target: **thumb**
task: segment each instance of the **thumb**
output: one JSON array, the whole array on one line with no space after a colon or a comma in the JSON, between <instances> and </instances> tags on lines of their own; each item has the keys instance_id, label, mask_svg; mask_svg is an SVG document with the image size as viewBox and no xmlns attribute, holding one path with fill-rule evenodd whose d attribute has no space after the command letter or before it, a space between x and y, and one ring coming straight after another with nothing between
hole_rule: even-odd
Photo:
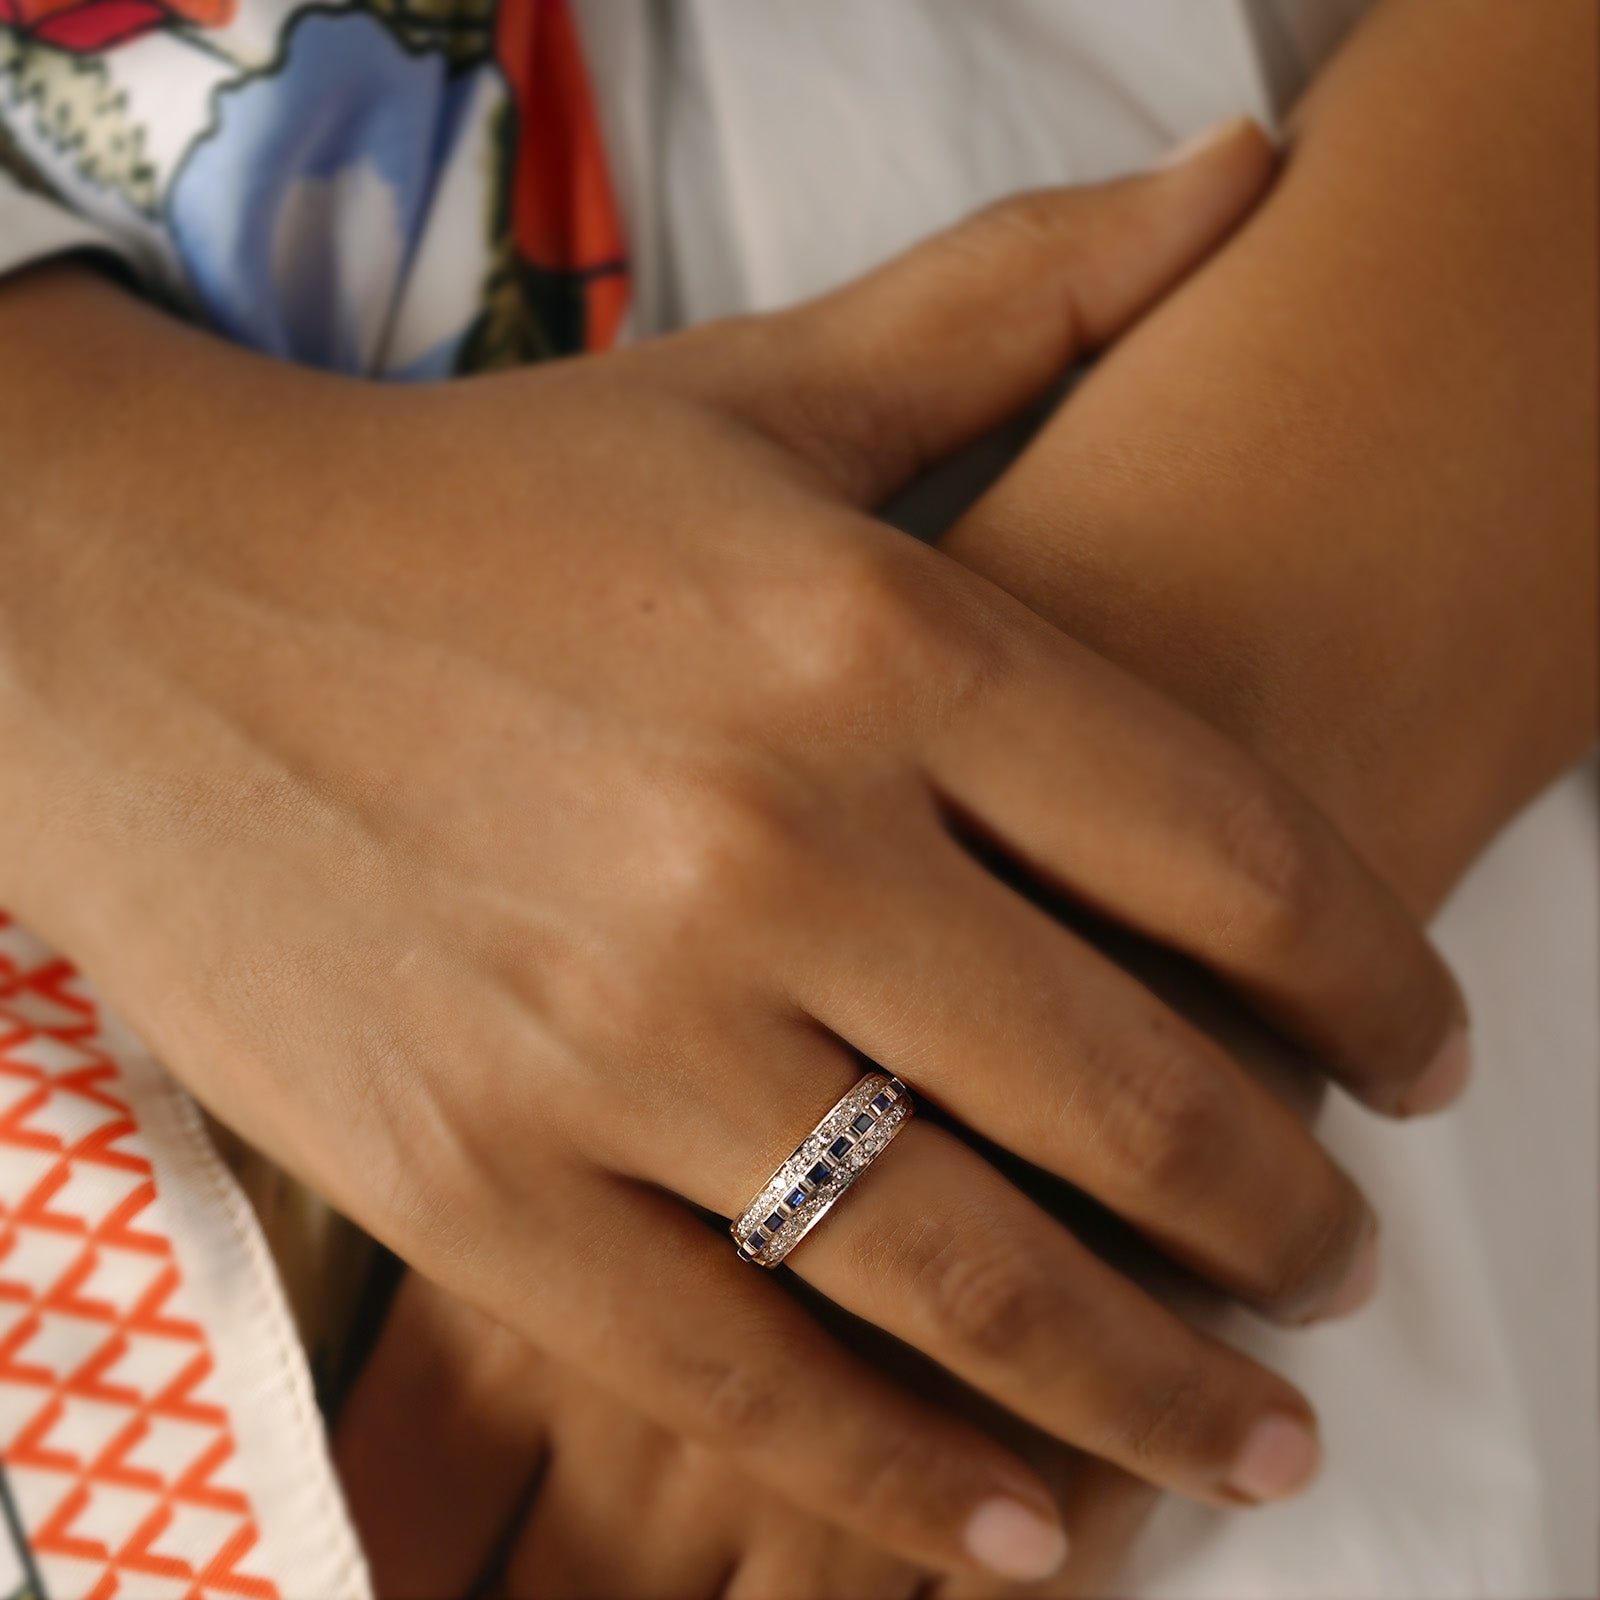
<instances>
[{"instance_id":1,"label":"thumb","mask_svg":"<svg viewBox=\"0 0 1600 1600\"><path fill-rule=\"evenodd\" d=\"M1217 245L1263 193L1275 165L1273 147L1257 123L1243 116L1209 130L1147 174L1090 187L1033 191L990 206L842 289L764 321L774 334L762 379L741 398L752 419L813 459L854 503L874 506L942 456L997 426L1064 373L1079 355L1112 340Z\"/></svg>"}]
</instances>

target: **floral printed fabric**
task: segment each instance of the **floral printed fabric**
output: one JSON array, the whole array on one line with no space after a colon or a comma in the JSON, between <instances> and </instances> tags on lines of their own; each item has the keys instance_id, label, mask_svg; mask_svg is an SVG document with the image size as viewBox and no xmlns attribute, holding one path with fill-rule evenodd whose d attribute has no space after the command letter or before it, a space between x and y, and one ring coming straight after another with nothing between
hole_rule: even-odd
<instances>
[{"instance_id":1,"label":"floral printed fabric","mask_svg":"<svg viewBox=\"0 0 1600 1600\"><path fill-rule=\"evenodd\" d=\"M0 0L0 269L87 245L115 251L150 292L233 341L299 363L370 377L426 380L610 344L619 333L628 287L621 239L574 27L563 0L360 0L350 4L296 4L289 0Z\"/></svg>"}]
</instances>

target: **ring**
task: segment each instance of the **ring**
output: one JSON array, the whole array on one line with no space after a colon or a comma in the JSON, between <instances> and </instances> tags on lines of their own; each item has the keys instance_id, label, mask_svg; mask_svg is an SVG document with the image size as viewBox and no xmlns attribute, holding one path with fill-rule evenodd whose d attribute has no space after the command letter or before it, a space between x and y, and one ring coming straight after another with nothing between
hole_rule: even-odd
<instances>
[{"instance_id":1,"label":"ring","mask_svg":"<svg viewBox=\"0 0 1600 1600\"><path fill-rule=\"evenodd\" d=\"M911 1116L914 1104L901 1079L875 1070L864 1075L823 1117L816 1127L776 1171L729 1228L741 1260L774 1269L850 1187Z\"/></svg>"}]
</instances>

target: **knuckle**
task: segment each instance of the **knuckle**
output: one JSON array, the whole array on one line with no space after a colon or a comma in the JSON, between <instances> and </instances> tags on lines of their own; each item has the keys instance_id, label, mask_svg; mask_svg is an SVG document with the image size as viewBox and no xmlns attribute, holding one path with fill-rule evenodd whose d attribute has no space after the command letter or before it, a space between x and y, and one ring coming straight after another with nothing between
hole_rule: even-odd
<instances>
[{"instance_id":1,"label":"knuckle","mask_svg":"<svg viewBox=\"0 0 1600 1600\"><path fill-rule=\"evenodd\" d=\"M1195 1348L1169 1367L1133 1388L1127 1409L1120 1414L1124 1446L1131 1459L1154 1470L1225 1459L1230 1435L1224 1408L1217 1404L1211 1370L1202 1352Z\"/></svg>"},{"instance_id":2,"label":"knuckle","mask_svg":"<svg viewBox=\"0 0 1600 1600\"><path fill-rule=\"evenodd\" d=\"M915 683L948 653L950 642L933 585L900 553L859 545L835 553L826 564L799 614L802 624L798 637L792 635L787 664L800 687L821 692L825 698L857 702L863 692L876 693L889 686Z\"/></svg>"},{"instance_id":3,"label":"knuckle","mask_svg":"<svg viewBox=\"0 0 1600 1600\"><path fill-rule=\"evenodd\" d=\"M1254 951L1278 951L1299 946L1316 926L1330 886L1325 849L1305 811L1285 790L1254 777L1234 785L1215 815L1215 840L1229 883L1227 934L1231 942Z\"/></svg>"},{"instance_id":4,"label":"knuckle","mask_svg":"<svg viewBox=\"0 0 1600 1600\"><path fill-rule=\"evenodd\" d=\"M626 918L610 915L539 952L537 1010L579 1059L662 1064L684 1041L705 1040L707 1025L726 1014L725 1006L707 1011L712 993L724 1001L732 986L768 976L785 938L843 878L835 816L824 798L783 792L782 777L719 764L680 769L634 805L627 819L626 834L607 870L627 885ZM630 1069L629 1078L641 1092L651 1076Z\"/></svg>"},{"instance_id":5,"label":"knuckle","mask_svg":"<svg viewBox=\"0 0 1600 1600\"><path fill-rule=\"evenodd\" d=\"M930 1322L958 1360L985 1367L1014 1365L1051 1321L1050 1297L1037 1271L1027 1263L1017 1245L1001 1245L994 1237L954 1240L923 1263L916 1280Z\"/></svg>"},{"instance_id":6,"label":"knuckle","mask_svg":"<svg viewBox=\"0 0 1600 1600\"><path fill-rule=\"evenodd\" d=\"M1173 1024L1157 1021L1154 1040L1121 1067L1109 1094L1100 1133L1115 1160L1140 1176L1150 1193L1179 1197L1199 1190L1214 1174L1236 1119L1235 1087L1178 1034Z\"/></svg>"},{"instance_id":7,"label":"knuckle","mask_svg":"<svg viewBox=\"0 0 1600 1600\"><path fill-rule=\"evenodd\" d=\"M791 658L791 687L799 688L811 709L856 737L920 740L950 725L1001 683L1019 662L1013 639L995 625L979 593L918 553L862 545L837 558L801 613L806 617L806 638Z\"/></svg>"},{"instance_id":8,"label":"knuckle","mask_svg":"<svg viewBox=\"0 0 1600 1600\"><path fill-rule=\"evenodd\" d=\"M697 1436L707 1443L724 1450L747 1450L760 1444L778 1430L783 1416L783 1389L775 1374L734 1359L698 1362L690 1371L687 1395Z\"/></svg>"},{"instance_id":9,"label":"knuckle","mask_svg":"<svg viewBox=\"0 0 1600 1600\"><path fill-rule=\"evenodd\" d=\"M658 805L650 851L654 876L668 903L691 920L723 917L757 904L769 905L796 870L798 858L805 853L805 830L795 806L784 801L773 784L742 774L710 773L691 779L688 793Z\"/></svg>"}]
</instances>

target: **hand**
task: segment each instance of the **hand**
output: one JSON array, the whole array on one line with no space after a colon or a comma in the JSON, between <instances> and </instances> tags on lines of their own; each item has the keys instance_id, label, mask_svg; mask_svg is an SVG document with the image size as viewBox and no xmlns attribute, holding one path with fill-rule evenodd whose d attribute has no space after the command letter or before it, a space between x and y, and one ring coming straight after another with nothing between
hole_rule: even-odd
<instances>
[{"instance_id":1,"label":"hand","mask_svg":"<svg viewBox=\"0 0 1600 1600\"><path fill-rule=\"evenodd\" d=\"M1431 912L1510 816L1594 742L1597 704L1597 298L1596 6L1585 0L1507 8L1491 0L1462 0L1447 17L1427 0L1393 0L1375 9L1298 110L1283 180L1233 238L1098 364L1025 454L942 545L1077 638L1207 717L1314 798L1368 862L1420 913Z\"/></svg>"},{"instance_id":2,"label":"hand","mask_svg":"<svg viewBox=\"0 0 1600 1600\"><path fill-rule=\"evenodd\" d=\"M1417 118L1413 93L1404 102L1409 142L1398 144L1384 114L1381 81L1416 86L1403 56L1417 49L1437 68L1436 48L1393 7L1353 69L1338 70L1313 129L1329 124L1331 147L1287 223L1250 235L1084 387L1026 460L957 531L946 547L1016 588L1030 603L1232 727L1328 801L1410 900L1431 904L1527 778L1462 784L1489 763L1449 761L1452 783L1439 783L1440 758L1460 746L1394 714L1417 703L1450 706L1481 669L1468 663L1386 683L1349 665L1393 655L1396 600L1449 591L1453 617L1490 617L1474 594L1534 596L1538 587L1506 582L1485 520L1478 538L1488 560L1436 569L1429 585L1416 582L1432 540L1396 537L1383 494L1405 506L1413 474L1424 477L1454 551L1479 523L1442 491L1471 487L1415 447L1432 438L1505 481L1504 431L1464 449L1450 411L1458 392L1426 383L1427 413L1393 435L1409 452L1348 483L1345 505L1305 492L1329 446L1327 397L1353 391L1337 374L1295 377L1290 395L1274 400L1282 363L1253 364L1244 333L1260 324L1263 286L1305 283L1304 252L1343 285L1359 284L1362 229L1318 190L1339 181L1340 120L1385 142L1387 175L1437 188L1437 164L1414 151L1434 126L1454 140L1468 123ZM1360 321L1392 295L1388 273L1349 295L1272 298L1285 322L1260 350L1311 353L1332 327L1328 356L1391 344ZM1566 672L1567 646L1540 658L1557 673L1515 723L1538 734L1533 747L1571 752L1573 737L1541 733L1563 702L1561 682L1592 685L1592 674ZM1489 661L1499 684L1526 682L1531 661L1496 653L1497 629L1479 624L1446 637ZM1366 582L1345 555L1355 534L1373 530L1377 556L1405 560L1404 581ZM1555 539L1589 519L1548 515L1554 491L1569 475L1547 462L1538 484L1517 489L1523 503L1547 506L1538 528ZM1059 1495L1074 1536L1073 1558L1057 1582L1068 1593L1090 1538L1111 1519L1079 1516L1085 1485ZM1215 463L1270 457L1279 464L1289 509L1252 474L1218 474ZM1437 324L1491 331L1497 321L1452 318L1436 292L1425 315L1408 314L1409 339ZM1310 386L1323 396L1320 429L1297 440L1282 430ZM1546 317L1559 295L1497 297L1527 315ZM1485 757L1503 759L1498 708L1476 743ZM1558 593L1593 592L1560 561L1548 562ZM1469 259L1472 245L1446 228L1435 236L1452 262ZM1070 1474L1073 1452L1044 1448L1041 1471ZM631 1546L651 1571L661 1551L653 1531ZM1447 214L1414 204L1407 212L1429 234ZM1524 394L1565 394L1549 374L1523 382ZM1549 342L1525 332L1513 347L1531 362ZM1384 378L1389 404L1408 393L1403 372ZM1411 236L1403 258L1426 263L1428 239ZM1475 175L1493 171L1492 152L1466 152ZM1543 631L1564 640L1559 606L1544 613ZM1434 70L1425 82L1452 93L1451 79ZM1310 339L1294 332L1295 315L1304 314ZM1409 370L1428 375L1436 361L1420 359ZM1531 523L1514 524L1520 550ZM1565 343L1592 355L1593 339ZM1592 619L1571 635L1592 640ZM1507 56L1496 17L1496 57ZM1521 170L1555 171L1543 160ZM1457 803L1440 818L1441 796Z\"/></svg>"},{"instance_id":3,"label":"hand","mask_svg":"<svg viewBox=\"0 0 1600 1600\"><path fill-rule=\"evenodd\" d=\"M1516 808L1594 742L1596 708L1596 270L1595 7L1569 0L1509 12L1491 0L1462 0L1448 19L1420 0L1391 0L1370 18L1298 112L1286 175L1238 234L1103 359L1012 468L941 544L1069 632L1224 728L1325 807L1347 838L1420 915L1433 910ZM1435 1106L1462 1088L1460 1067L1432 1088ZM1031 1457L1048 1474L1052 1450Z\"/></svg>"},{"instance_id":4,"label":"hand","mask_svg":"<svg viewBox=\"0 0 1600 1600\"><path fill-rule=\"evenodd\" d=\"M0 296L9 486L0 728L13 755L1 807L18 911L75 957L202 1100L434 1278L816 1513L939 1568L1041 1572L1061 1554L1048 1494L1011 1454L869 1371L681 1203L733 1214L871 1056L993 1141L1096 1194L1186 1263L1266 1310L1297 1317L1335 1302L1372 1225L1350 1180L1225 1054L964 852L948 819L1089 905L1205 964L1377 1105L1400 1104L1460 1021L1457 992L1413 924L1304 805L1220 738L1056 634L1012 599L863 514L921 464L987 427L1161 291L1257 189L1265 152L1240 140L1183 170L1088 194L1021 199L812 308L701 331L623 354L431 390L378 391L264 363L182 330L95 282L47 276ZM807 1280L1045 1430L1169 1487L1226 1504L1292 1491L1313 1467L1308 1406L1288 1385L1181 1324L1097 1260L958 1139L919 1121L796 1259Z\"/></svg>"},{"instance_id":5,"label":"hand","mask_svg":"<svg viewBox=\"0 0 1600 1600\"><path fill-rule=\"evenodd\" d=\"M543 1600L679 1596L687 1600L790 1600L803 1595L908 1600L926 1583L926 1573L876 1546L809 1517L738 1469L723 1454L667 1432L453 1296L409 1273L339 1421L334 1448L347 1498L381 1600L433 1600L472 1593Z\"/></svg>"},{"instance_id":6,"label":"hand","mask_svg":"<svg viewBox=\"0 0 1600 1600\"><path fill-rule=\"evenodd\" d=\"M667 1595L689 1600L904 1600L1021 1593L999 1579L943 1579L807 1515L748 1476L721 1453L668 1432L459 1300L413 1274L405 1276L376 1346L339 1417L334 1443L338 1468L380 1600L432 1600L469 1593L509 1600L656 1600ZM1102 1464L1059 1450L1046 1473L1063 1506L1072 1544L1068 1565L1041 1592L1062 1596L1098 1594L1143 1507L1143 1485Z\"/></svg>"},{"instance_id":7,"label":"hand","mask_svg":"<svg viewBox=\"0 0 1600 1600\"><path fill-rule=\"evenodd\" d=\"M1155 1499L1150 1486L1027 1425L860 1323L825 1316L857 1353L1018 1452L1048 1485L1068 1536L1067 1560L1046 1582L1017 1586L991 1575L933 1576L811 1516L749 1477L726 1454L668 1431L447 1292L410 1273L405 1279L336 1426L335 1455L380 1600L472 1594L519 1600L618 1600L669 1595L791 1600L795 1596L917 1596L919 1600L992 1600L1023 1592L1069 1600L1106 1594ZM1192 972L1150 950L1123 949L1142 977L1229 1045L1249 1070L1291 1101L1312 1104L1293 1056ZM1026 1192L1115 1265L1203 1327L1220 1305L1119 1232L1111 1234L1067 1186L1017 1168Z\"/></svg>"}]
</instances>

